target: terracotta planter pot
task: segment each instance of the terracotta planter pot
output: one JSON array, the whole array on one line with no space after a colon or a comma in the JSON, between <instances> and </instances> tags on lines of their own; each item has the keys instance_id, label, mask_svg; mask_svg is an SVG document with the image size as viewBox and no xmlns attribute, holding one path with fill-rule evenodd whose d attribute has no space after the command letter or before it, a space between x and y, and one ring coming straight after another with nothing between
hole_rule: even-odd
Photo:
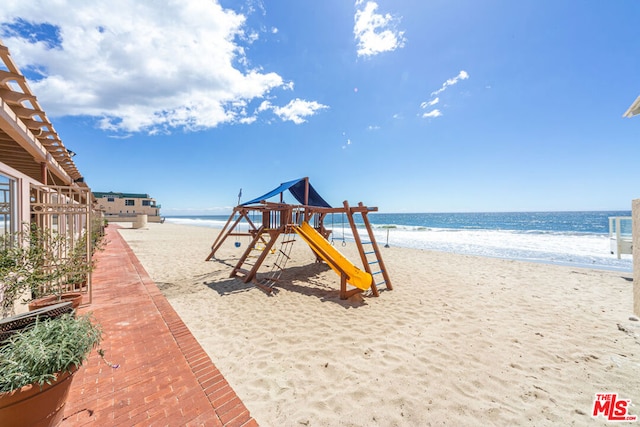
<instances>
[{"instance_id":1,"label":"terracotta planter pot","mask_svg":"<svg viewBox=\"0 0 640 427\"><path fill-rule=\"evenodd\" d=\"M63 302L72 302L72 309L77 309L82 302L82 293L64 293L59 298L55 295L45 297L32 300L28 303L29 310L34 310L55 304Z\"/></svg>"},{"instance_id":2,"label":"terracotta planter pot","mask_svg":"<svg viewBox=\"0 0 640 427\"><path fill-rule=\"evenodd\" d=\"M31 384L9 393L0 393L0 425L16 427L26 426L33 427L56 426L63 418L65 405L74 374L78 369L74 369L71 373L67 372L58 375L57 379L51 384L46 384L41 387L36 384Z\"/></svg>"}]
</instances>

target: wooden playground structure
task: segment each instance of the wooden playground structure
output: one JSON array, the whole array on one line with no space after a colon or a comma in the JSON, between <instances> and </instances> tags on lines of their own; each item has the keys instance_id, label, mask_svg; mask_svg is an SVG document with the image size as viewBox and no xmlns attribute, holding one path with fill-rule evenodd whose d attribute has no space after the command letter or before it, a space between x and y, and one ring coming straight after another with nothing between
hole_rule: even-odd
<instances>
[{"instance_id":1,"label":"wooden playground structure","mask_svg":"<svg viewBox=\"0 0 640 427\"><path fill-rule=\"evenodd\" d=\"M382 286L389 290L393 288L367 215L368 213L377 211L377 207L366 207L361 203L352 208L345 200L342 207L331 207L313 188L306 177L296 180L286 182L265 195L236 206L226 223L214 242L206 261L213 259L225 240L230 237L249 236L251 241L233 269L229 277L240 277L245 283L252 282L268 293L272 292L291 255L291 250L297 236L301 237L315 253L317 262L324 261L340 276L340 299L346 299L357 293L370 291L372 295L377 297ZM328 239L333 231L324 227L325 219L329 215L340 214L347 218L363 265L363 269L358 268L341 254ZM367 235L366 241L361 238L354 216L359 214L362 218L362 223ZM276 257L269 272L258 272L268 256ZM293 205L284 202L283 194L288 189L300 204ZM279 195L280 202L270 202L266 200ZM241 230L240 224L246 225L246 231ZM355 288L348 290L347 283ZM236 248L241 245L236 241Z\"/></svg>"}]
</instances>

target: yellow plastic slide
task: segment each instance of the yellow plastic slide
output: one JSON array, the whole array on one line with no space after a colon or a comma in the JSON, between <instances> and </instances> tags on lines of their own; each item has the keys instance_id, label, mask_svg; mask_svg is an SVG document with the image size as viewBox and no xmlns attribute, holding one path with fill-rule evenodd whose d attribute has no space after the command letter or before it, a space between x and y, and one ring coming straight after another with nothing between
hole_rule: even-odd
<instances>
[{"instance_id":1,"label":"yellow plastic slide","mask_svg":"<svg viewBox=\"0 0 640 427\"><path fill-rule=\"evenodd\" d=\"M372 277L368 272L361 270L353 264L346 258L307 222L303 222L301 226L296 226L295 230L309 245L315 253L317 253L339 276L344 272L347 276L347 282L352 285L365 291L371 287Z\"/></svg>"}]
</instances>

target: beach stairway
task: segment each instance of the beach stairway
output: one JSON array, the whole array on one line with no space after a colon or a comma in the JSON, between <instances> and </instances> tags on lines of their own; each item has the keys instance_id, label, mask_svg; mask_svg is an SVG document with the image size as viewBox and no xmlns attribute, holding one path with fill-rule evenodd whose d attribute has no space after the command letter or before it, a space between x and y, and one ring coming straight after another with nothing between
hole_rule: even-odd
<instances>
[{"instance_id":1,"label":"beach stairway","mask_svg":"<svg viewBox=\"0 0 640 427\"><path fill-rule=\"evenodd\" d=\"M349 213L347 216L358 248L363 265L365 270L372 275L373 283L372 281L371 291L374 296L379 296L379 290L383 287L389 290L393 289L392 284L383 260L370 223L367 215L368 209L360 203L357 207L350 207L345 200L344 205ZM353 216L358 213L361 213L362 221L367 234L364 239L361 237Z\"/></svg>"}]
</instances>

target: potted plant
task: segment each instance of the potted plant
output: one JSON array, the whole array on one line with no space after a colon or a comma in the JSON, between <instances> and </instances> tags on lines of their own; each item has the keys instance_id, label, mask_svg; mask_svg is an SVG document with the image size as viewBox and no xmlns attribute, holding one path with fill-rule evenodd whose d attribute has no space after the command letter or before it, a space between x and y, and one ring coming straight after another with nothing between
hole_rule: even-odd
<instances>
[{"instance_id":1,"label":"potted plant","mask_svg":"<svg viewBox=\"0 0 640 427\"><path fill-rule=\"evenodd\" d=\"M86 359L91 350L96 347L101 340L102 333L100 326L95 323L90 314L76 317L71 312L58 317L37 321L26 329L14 334L8 339L0 344L0 425L15 426L53 426L60 422L63 416L64 407L73 376Z\"/></svg>"},{"instance_id":2,"label":"potted plant","mask_svg":"<svg viewBox=\"0 0 640 427\"><path fill-rule=\"evenodd\" d=\"M101 225L102 221L96 216L78 238L74 239L72 235L68 236L63 236L53 231L45 229L40 229L32 225L29 240L29 246L37 249L32 251L31 264L33 271L43 273L39 283L34 283L31 289L33 300L28 304L31 310L68 300L72 302L75 309L82 303L82 290L86 288L87 282L95 265L93 257L96 251L103 250L106 243Z\"/></svg>"},{"instance_id":3,"label":"potted plant","mask_svg":"<svg viewBox=\"0 0 640 427\"><path fill-rule=\"evenodd\" d=\"M0 317L12 316L15 312L15 302L30 286L28 279L30 275L27 259L28 251L23 247L12 243L10 235L2 235L0 239Z\"/></svg>"},{"instance_id":4,"label":"potted plant","mask_svg":"<svg viewBox=\"0 0 640 427\"><path fill-rule=\"evenodd\" d=\"M41 244L35 244L39 240L35 236L43 234L26 226L24 230L16 233L0 235L0 314L2 318L13 315L15 311L15 302L22 297L28 300L32 296L33 290L41 289L56 279L60 273L56 268L45 268L49 263L46 252Z\"/></svg>"},{"instance_id":5,"label":"potted plant","mask_svg":"<svg viewBox=\"0 0 640 427\"><path fill-rule=\"evenodd\" d=\"M104 248L105 242L104 235L100 233L100 219L92 222L92 226L75 239L73 234L63 235L53 230L41 228L34 224L26 224L21 232L0 236L0 313L3 317L13 314L14 303L19 298L27 294L24 302L28 302L31 310L68 300L72 301L75 309L81 304L82 290L86 287L87 281L94 266L93 253Z\"/></svg>"},{"instance_id":6,"label":"potted plant","mask_svg":"<svg viewBox=\"0 0 640 427\"><path fill-rule=\"evenodd\" d=\"M75 291L72 280L86 279L88 273L93 265L87 261L86 252L86 238L82 237L74 242L71 238L51 230L31 225L27 243L23 245L29 248L28 264L31 272L29 281L32 298L29 302L29 309L34 310L49 305L65 301L71 301L75 309L80 306L82 299L82 293Z\"/></svg>"}]
</instances>

